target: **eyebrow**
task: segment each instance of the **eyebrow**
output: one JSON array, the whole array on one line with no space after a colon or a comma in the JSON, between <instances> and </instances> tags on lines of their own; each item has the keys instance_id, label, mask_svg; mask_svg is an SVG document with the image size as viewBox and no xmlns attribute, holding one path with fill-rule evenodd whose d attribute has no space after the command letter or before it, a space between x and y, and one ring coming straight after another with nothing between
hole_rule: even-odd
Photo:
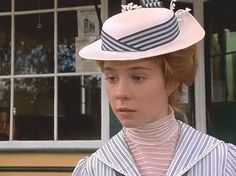
<instances>
[{"instance_id":1,"label":"eyebrow","mask_svg":"<svg viewBox=\"0 0 236 176\"><path fill-rule=\"evenodd\" d=\"M110 67L105 67L101 70L106 71L113 71L114 69Z\"/></svg>"},{"instance_id":2,"label":"eyebrow","mask_svg":"<svg viewBox=\"0 0 236 176\"><path fill-rule=\"evenodd\" d=\"M151 68L140 66L136 66L128 68L129 71L142 70L153 70ZM113 71L116 70L111 67L105 67L104 66L103 71Z\"/></svg>"},{"instance_id":3,"label":"eyebrow","mask_svg":"<svg viewBox=\"0 0 236 176\"><path fill-rule=\"evenodd\" d=\"M139 66L134 66L136 67L132 67L127 70L132 70L130 71L135 70L153 70L151 68Z\"/></svg>"}]
</instances>

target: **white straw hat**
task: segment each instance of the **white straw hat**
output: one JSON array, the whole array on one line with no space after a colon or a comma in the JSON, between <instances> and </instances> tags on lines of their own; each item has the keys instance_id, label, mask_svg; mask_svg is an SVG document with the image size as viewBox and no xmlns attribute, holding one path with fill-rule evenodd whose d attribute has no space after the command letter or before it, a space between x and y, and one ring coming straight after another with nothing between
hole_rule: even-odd
<instances>
[{"instance_id":1,"label":"white straw hat","mask_svg":"<svg viewBox=\"0 0 236 176\"><path fill-rule=\"evenodd\" d=\"M131 4L129 8L133 6L133 10L126 11L113 16L105 21L102 28L101 39L90 44L78 51L81 58L93 60L135 60L164 54L180 50L188 47L200 41L205 36L205 31L192 15L188 11L190 9L180 10L174 13L173 8L169 9L160 7L152 8L142 8L139 6L134 6Z\"/></svg>"}]
</instances>

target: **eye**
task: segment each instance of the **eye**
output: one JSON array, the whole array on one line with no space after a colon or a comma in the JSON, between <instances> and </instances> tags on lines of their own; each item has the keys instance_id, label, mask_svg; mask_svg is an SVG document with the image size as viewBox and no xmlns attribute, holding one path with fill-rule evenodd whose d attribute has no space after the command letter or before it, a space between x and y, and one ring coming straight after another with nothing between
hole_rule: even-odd
<instances>
[{"instance_id":1,"label":"eye","mask_svg":"<svg viewBox=\"0 0 236 176\"><path fill-rule=\"evenodd\" d=\"M111 84L115 84L116 83L118 79L114 76L106 76L106 81L110 83Z\"/></svg>"},{"instance_id":2,"label":"eye","mask_svg":"<svg viewBox=\"0 0 236 176\"><path fill-rule=\"evenodd\" d=\"M143 76L133 76L132 78L135 82L140 83L144 81L145 79L145 77Z\"/></svg>"}]
</instances>

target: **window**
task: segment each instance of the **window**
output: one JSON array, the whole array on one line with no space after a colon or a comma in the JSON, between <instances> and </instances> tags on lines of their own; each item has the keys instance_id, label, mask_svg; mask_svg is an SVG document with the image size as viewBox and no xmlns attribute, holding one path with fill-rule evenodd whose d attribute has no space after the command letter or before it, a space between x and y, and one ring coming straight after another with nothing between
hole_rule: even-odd
<instances>
[{"instance_id":1,"label":"window","mask_svg":"<svg viewBox=\"0 0 236 176\"><path fill-rule=\"evenodd\" d=\"M11 0L1 0L0 3L0 12L10 12L11 10Z\"/></svg>"},{"instance_id":2,"label":"window","mask_svg":"<svg viewBox=\"0 0 236 176\"><path fill-rule=\"evenodd\" d=\"M205 24L207 32L206 33L206 72L207 104L207 121L208 133L221 139L225 141L230 142L236 144L236 129L235 131L236 121L235 117L236 111L236 76L235 78L236 72L236 24L230 20L226 19L233 19L236 14L234 8L236 2L230 1L224 4L214 1L205 2Z\"/></svg>"},{"instance_id":3,"label":"window","mask_svg":"<svg viewBox=\"0 0 236 176\"><path fill-rule=\"evenodd\" d=\"M79 12L82 9L89 9L94 11L94 1L37 0L35 1L29 0L5 0L0 2L0 149L17 149L21 148L30 149L36 148L40 149L49 148L55 149L88 148L97 148L109 138L109 107L102 88L104 80L100 72L96 70L78 70L81 66L76 55L76 41L79 31L78 22L82 17Z\"/></svg>"}]
</instances>

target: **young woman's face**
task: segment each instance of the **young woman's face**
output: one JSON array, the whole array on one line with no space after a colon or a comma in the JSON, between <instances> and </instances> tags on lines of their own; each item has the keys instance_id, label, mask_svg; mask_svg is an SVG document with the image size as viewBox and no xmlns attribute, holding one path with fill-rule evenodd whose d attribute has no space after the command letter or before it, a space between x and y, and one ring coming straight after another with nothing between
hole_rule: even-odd
<instances>
[{"instance_id":1,"label":"young woman's face","mask_svg":"<svg viewBox=\"0 0 236 176\"><path fill-rule=\"evenodd\" d=\"M153 62L148 59L144 60L128 61L104 61L104 72L106 79L106 88L108 97L113 111L121 123L125 127L137 127L157 120L164 117L168 114L168 91L166 87L162 72L159 64Z\"/></svg>"}]
</instances>

